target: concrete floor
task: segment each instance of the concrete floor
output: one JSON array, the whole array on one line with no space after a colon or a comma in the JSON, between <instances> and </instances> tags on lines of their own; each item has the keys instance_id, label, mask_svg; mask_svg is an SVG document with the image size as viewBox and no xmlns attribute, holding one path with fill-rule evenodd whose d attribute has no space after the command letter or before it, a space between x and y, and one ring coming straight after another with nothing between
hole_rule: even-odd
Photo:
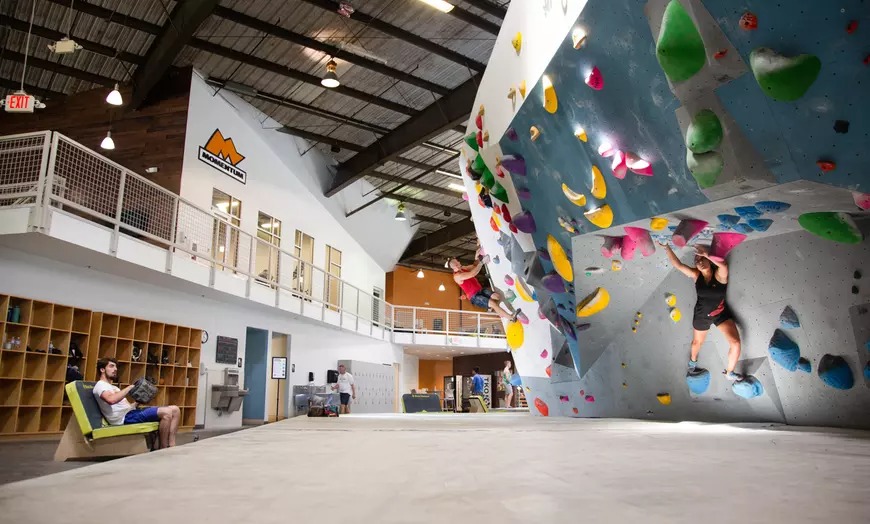
<instances>
[{"instance_id":1,"label":"concrete floor","mask_svg":"<svg viewBox=\"0 0 870 524\"><path fill-rule=\"evenodd\" d=\"M845 523L870 522L870 433L800 428L661 423L625 420L541 419L519 414L354 416L331 419L299 418L205 440L168 450L94 465L0 487L0 522L91 524L102 515L131 524L141 522L271 523L340 521L358 523L439 523L452 522L497 523L658 522L751 523L806 522ZM102 499L106 511L97 508Z\"/></svg>"}]
</instances>

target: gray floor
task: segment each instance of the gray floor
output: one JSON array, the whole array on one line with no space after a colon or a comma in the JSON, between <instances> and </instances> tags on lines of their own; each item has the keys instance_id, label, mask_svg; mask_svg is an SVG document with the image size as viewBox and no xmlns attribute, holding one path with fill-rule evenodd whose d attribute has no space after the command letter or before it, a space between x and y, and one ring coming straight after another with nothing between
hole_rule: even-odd
<instances>
[{"instance_id":1,"label":"gray floor","mask_svg":"<svg viewBox=\"0 0 870 524\"><path fill-rule=\"evenodd\" d=\"M0 487L0 522L91 524L100 515L99 500L106 500L105 518L120 518L123 522L306 523L336 521L358 523L578 523L644 522L765 523L791 522L866 523L870 518L870 433L761 426L736 426L618 420L542 419L519 414L355 416L332 419L299 418L205 440L168 450L89 466ZM123 504L132 503L138 510L124 510Z\"/></svg>"}]
</instances>

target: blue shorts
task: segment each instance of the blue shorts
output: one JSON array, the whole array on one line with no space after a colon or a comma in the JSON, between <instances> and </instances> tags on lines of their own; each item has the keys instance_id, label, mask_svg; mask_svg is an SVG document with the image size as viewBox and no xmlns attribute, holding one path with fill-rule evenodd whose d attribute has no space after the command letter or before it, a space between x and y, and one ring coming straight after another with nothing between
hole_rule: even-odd
<instances>
[{"instance_id":1,"label":"blue shorts","mask_svg":"<svg viewBox=\"0 0 870 524\"><path fill-rule=\"evenodd\" d=\"M478 291L474 296L470 297L470 302L474 305L481 308L489 309L489 301L493 292L488 289L483 289Z\"/></svg>"},{"instance_id":2,"label":"blue shorts","mask_svg":"<svg viewBox=\"0 0 870 524\"><path fill-rule=\"evenodd\" d=\"M134 424L150 422L158 422L159 420L157 407L149 407L145 408L131 410L125 415L124 424Z\"/></svg>"}]
</instances>

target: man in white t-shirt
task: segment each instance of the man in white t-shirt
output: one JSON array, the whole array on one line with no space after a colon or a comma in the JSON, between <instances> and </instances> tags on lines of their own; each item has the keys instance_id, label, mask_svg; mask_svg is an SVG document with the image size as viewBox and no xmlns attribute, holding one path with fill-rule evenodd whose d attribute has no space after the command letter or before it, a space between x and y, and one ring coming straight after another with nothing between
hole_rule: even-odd
<instances>
[{"instance_id":1,"label":"man in white t-shirt","mask_svg":"<svg viewBox=\"0 0 870 524\"><path fill-rule=\"evenodd\" d=\"M180 419L180 409L175 405L155 407L138 408L126 399L134 385L128 386L122 390L112 383L118 379L118 371L117 360L113 358L101 358L97 364L97 372L100 378L93 388L93 392L104 418L112 425L119 425L149 422L159 422L159 428L160 448L176 446L176 435Z\"/></svg>"},{"instance_id":2,"label":"man in white t-shirt","mask_svg":"<svg viewBox=\"0 0 870 524\"><path fill-rule=\"evenodd\" d=\"M349 414L350 412L349 406L351 399L356 399L356 391L353 376L349 373L347 373L345 365L339 365L339 371L338 382L333 386L333 390L338 390L340 397L341 406L340 407L340 414Z\"/></svg>"}]
</instances>

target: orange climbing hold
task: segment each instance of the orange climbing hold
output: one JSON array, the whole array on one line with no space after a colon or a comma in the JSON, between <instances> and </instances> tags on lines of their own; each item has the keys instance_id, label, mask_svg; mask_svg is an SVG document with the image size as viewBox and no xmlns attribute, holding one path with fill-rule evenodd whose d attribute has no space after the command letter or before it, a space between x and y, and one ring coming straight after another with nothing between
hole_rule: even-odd
<instances>
[{"instance_id":1,"label":"orange climbing hold","mask_svg":"<svg viewBox=\"0 0 870 524\"><path fill-rule=\"evenodd\" d=\"M545 368L545 372L549 378L550 376L551 378L552 369L551 371L551 366L547 366L546 370Z\"/></svg>"},{"instance_id":2,"label":"orange climbing hold","mask_svg":"<svg viewBox=\"0 0 870 524\"><path fill-rule=\"evenodd\" d=\"M817 166L824 172L828 172L833 171L836 167L836 163L829 161L820 160L816 162Z\"/></svg>"},{"instance_id":3,"label":"orange climbing hold","mask_svg":"<svg viewBox=\"0 0 870 524\"><path fill-rule=\"evenodd\" d=\"M537 140L540 135L540 130L535 126L531 126L530 129L530 139L533 141Z\"/></svg>"},{"instance_id":4,"label":"orange climbing hold","mask_svg":"<svg viewBox=\"0 0 870 524\"><path fill-rule=\"evenodd\" d=\"M740 27L745 30L754 30L758 28L758 18L754 13L746 11L741 17L739 21Z\"/></svg>"},{"instance_id":5,"label":"orange climbing hold","mask_svg":"<svg viewBox=\"0 0 870 524\"><path fill-rule=\"evenodd\" d=\"M539 398L535 398L534 403L535 407L541 415L545 417L549 415L549 410L547 404L543 400Z\"/></svg>"}]
</instances>

